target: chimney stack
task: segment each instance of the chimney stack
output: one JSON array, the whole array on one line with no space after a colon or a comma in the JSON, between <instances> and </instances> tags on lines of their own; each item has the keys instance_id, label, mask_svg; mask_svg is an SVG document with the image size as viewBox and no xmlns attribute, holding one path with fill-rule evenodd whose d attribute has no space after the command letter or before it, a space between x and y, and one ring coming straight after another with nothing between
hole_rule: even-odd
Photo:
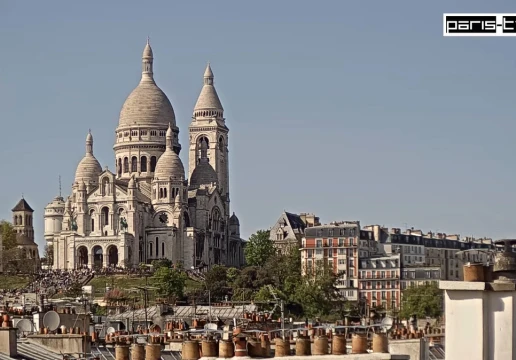
<instances>
[{"instance_id":1,"label":"chimney stack","mask_svg":"<svg viewBox=\"0 0 516 360\"><path fill-rule=\"evenodd\" d=\"M7 314L3 314L2 319L2 325L0 328L0 353L8 356L13 358L18 356L17 347L17 329L12 326L12 322Z\"/></svg>"}]
</instances>

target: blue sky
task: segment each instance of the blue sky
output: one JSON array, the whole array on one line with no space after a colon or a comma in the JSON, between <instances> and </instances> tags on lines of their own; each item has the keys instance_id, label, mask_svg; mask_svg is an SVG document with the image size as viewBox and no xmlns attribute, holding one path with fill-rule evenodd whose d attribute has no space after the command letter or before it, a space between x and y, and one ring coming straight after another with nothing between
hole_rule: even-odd
<instances>
[{"instance_id":1,"label":"blue sky","mask_svg":"<svg viewBox=\"0 0 516 360\"><path fill-rule=\"evenodd\" d=\"M187 149L188 127L194 105L202 85L202 75L207 61L211 62L230 131L230 177L232 208L239 216L245 238L258 229L271 227L284 209L293 212L315 212L324 223L336 220L360 220L362 224L408 227L466 235L499 237L516 235L512 221L516 204L515 126L516 94L516 38L442 38L442 12L516 12L514 2L466 0L462 1L168 1L0 1L0 105L1 135L0 218L11 219L10 210L23 194L35 210L36 241L43 246L43 208L58 192L58 175L62 176L64 196L69 193L76 167L84 153L84 139L90 127L95 137L95 153L102 165L114 170L113 135L123 101L140 79L140 56L148 35L155 54L155 78L174 106L183 149ZM181 157L187 165L187 152L182 150Z\"/></svg>"}]
</instances>

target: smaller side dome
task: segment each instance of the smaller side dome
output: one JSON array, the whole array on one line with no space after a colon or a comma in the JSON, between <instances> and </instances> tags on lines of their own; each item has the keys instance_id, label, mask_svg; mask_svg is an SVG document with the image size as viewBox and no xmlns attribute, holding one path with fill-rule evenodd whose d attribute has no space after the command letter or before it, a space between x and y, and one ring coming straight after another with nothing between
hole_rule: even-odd
<instances>
[{"instance_id":1,"label":"smaller side dome","mask_svg":"<svg viewBox=\"0 0 516 360\"><path fill-rule=\"evenodd\" d=\"M234 212L233 213L229 220L230 225L240 225L238 217L236 216Z\"/></svg>"},{"instance_id":2,"label":"smaller side dome","mask_svg":"<svg viewBox=\"0 0 516 360\"><path fill-rule=\"evenodd\" d=\"M190 182L190 187L195 188L199 187L201 185L208 185L212 183L218 183L218 176L213 168L209 162L207 155L208 146L205 141L201 141L201 157L199 161L191 175Z\"/></svg>"},{"instance_id":3,"label":"smaller side dome","mask_svg":"<svg viewBox=\"0 0 516 360\"><path fill-rule=\"evenodd\" d=\"M173 151L172 144L172 139L173 133L169 122L169 126L166 135L166 148L165 152L161 155L157 162L154 174L154 179L185 179L185 172L183 164L181 160L177 154Z\"/></svg>"},{"instance_id":4,"label":"smaller side dome","mask_svg":"<svg viewBox=\"0 0 516 360\"><path fill-rule=\"evenodd\" d=\"M57 196L44 208L49 209L64 209L65 205L64 200L64 198L60 196Z\"/></svg>"},{"instance_id":5,"label":"smaller side dome","mask_svg":"<svg viewBox=\"0 0 516 360\"><path fill-rule=\"evenodd\" d=\"M75 182L81 184L81 182L88 182L97 181L98 177L102 172L102 168L100 164L93 154L93 138L90 130L87 136L86 141L86 153L82 160L79 163L76 170L75 178Z\"/></svg>"},{"instance_id":6,"label":"smaller side dome","mask_svg":"<svg viewBox=\"0 0 516 360\"><path fill-rule=\"evenodd\" d=\"M190 181L190 186L194 187L198 187L201 185L207 185L213 183L218 183L218 177L215 171L209 162L199 162L192 173Z\"/></svg>"}]
</instances>

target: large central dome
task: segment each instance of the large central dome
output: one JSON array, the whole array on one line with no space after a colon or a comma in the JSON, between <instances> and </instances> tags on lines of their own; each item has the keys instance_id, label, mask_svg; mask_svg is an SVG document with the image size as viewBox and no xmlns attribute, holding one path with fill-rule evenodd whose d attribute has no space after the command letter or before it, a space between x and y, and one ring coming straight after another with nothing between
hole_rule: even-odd
<instances>
[{"instance_id":1,"label":"large central dome","mask_svg":"<svg viewBox=\"0 0 516 360\"><path fill-rule=\"evenodd\" d=\"M153 52L148 42L144 50L142 58L142 77L140 83L131 93L126 100L121 110L119 120L119 126L148 125L168 126L170 124L175 127L175 114L171 103L165 94L156 84L153 78Z\"/></svg>"}]
</instances>

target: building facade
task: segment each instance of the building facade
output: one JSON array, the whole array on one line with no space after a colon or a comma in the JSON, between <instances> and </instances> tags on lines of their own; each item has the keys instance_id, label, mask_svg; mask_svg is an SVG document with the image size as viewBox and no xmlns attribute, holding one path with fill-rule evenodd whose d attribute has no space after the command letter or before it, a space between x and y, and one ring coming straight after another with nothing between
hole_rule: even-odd
<instances>
[{"instance_id":1,"label":"building facade","mask_svg":"<svg viewBox=\"0 0 516 360\"><path fill-rule=\"evenodd\" d=\"M179 155L181 150L174 110L168 98L155 82L153 69L154 55L148 42L143 51L141 80L123 104L115 131L114 152L114 171L102 167L94 155L92 133L87 134L85 155L78 165L70 194L66 199L58 196L45 208L45 240L54 247L54 267L59 269L115 267L132 267L158 259L167 258L188 268L203 268L218 264L238 267L243 264L243 242L240 236L239 221L235 214L230 212L228 130L224 115L224 110L214 86L214 76L209 64L205 70L202 88L190 122L188 151L189 159L188 176Z\"/></svg>"},{"instance_id":2,"label":"building facade","mask_svg":"<svg viewBox=\"0 0 516 360\"><path fill-rule=\"evenodd\" d=\"M388 256L373 256L366 258L361 258L359 266L359 288L360 298L365 300L369 307L382 307L385 309L398 309L401 303L400 280L400 254Z\"/></svg>"},{"instance_id":3,"label":"building facade","mask_svg":"<svg viewBox=\"0 0 516 360\"><path fill-rule=\"evenodd\" d=\"M348 222L337 222L327 225L316 226L305 229L305 234L302 240L301 257L302 274L308 276L315 274L322 269L328 269L338 275L337 288L342 297L351 301L357 301L359 296L358 291L358 271L359 251L365 251L358 245L361 237L360 223L356 221L350 221Z\"/></svg>"},{"instance_id":4,"label":"building facade","mask_svg":"<svg viewBox=\"0 0 516 360\"><path fill-rule=\"evenodd\" d=\"M308 228L320 225L319 218L313 214L309 213L304 213L296 214L284 211L279 218L270 231L270 240L273 241L275 247L281 251L285 251L293 246L300 247L301 243L306 228Z\"/></svg>"},{"instance_id":5,"label":"building facade","mask_svg":"<svg viewBox=\"0 0 516 360\"><path fill-rule=\"evenodd\" d=\"M425 234L421 230L407 229L404 233L398 228L389 229L376 225L363 227L374 233L374 237L378 240L379 248L386 254L400 254L401 267L427 267L432 268L439 267L439 272L440 280L449 280L453 281L462 280L463 276L462 268L465 263L471 259L475 261L485 262L489 259L486 251L493 249L493 244L491 239L487 239L461 238L458 234L451 235L429 232Z\"/></svg>"},{"instance_id":6,"label":"building facade","mask_svg":"<svg viewBox=\"0 0 516 360\"><path fill-rule=\"evenodd\" d=\"M491 239L462 238L458 235L436 234L432 233L424 234L421 230L407 229L403 234L399 228L388 229L377 225L360 227L359 221L344 221L304 228L301 243L301 263L303 275L307 276L315 273L320 269L328 269L338 275L337 287L343 298L352 301L361 301L372 308L377 307L396 310L400 308L403 290L409 287L435 283L441 280L462 280L462 267L467 262L486 262L493 247ZM273 236L283 231L294 242L299 231L291 230L297 219L291 220L292 214L284 213L271 230L271 240L280 241Z\"/></svg>"}]
</instances>

